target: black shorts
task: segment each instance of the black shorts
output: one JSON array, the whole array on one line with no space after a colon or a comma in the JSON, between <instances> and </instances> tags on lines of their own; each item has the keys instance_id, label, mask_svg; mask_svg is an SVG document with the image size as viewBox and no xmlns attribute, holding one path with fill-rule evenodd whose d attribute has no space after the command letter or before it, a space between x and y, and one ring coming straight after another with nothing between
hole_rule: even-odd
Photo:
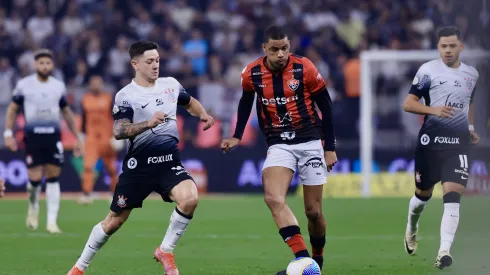
<instances>
[{"instance_id":1,"label":"black shorts","mask_svg":"<svg viewBox=\"0 0 490 275\"><path fill-rule=\"evenodd\" d=\"M415 167L414 171L416 187L421 190L429 190L437 183L454 182L466 186L468 179L470 158L469 154L470 150L464 148L452 150L432 150L419 147L416 149L415 160Z\"/></svg>"},{"instance_id":2,"label":"black shorts","mask_svg":"<svg viewBox=\"0 0 490 275\"><path fill-rule=\"evenodd\" d=\"M133 156L128 155L124 160L123 165L123 171L120 175L114 194L113 200L110 209L114 212L118 213L126 209L141 208L145 199L150 193L155 192L161 195L162 199L167 202L172 202L169 195L171 190L177 185L185 180L193 180L189 173L185 169L181 163L179 151L176 146L160 155L150 154L140 154Z\"/></svg>"},{"instance_id":3,"label":"black shorts","mask_svg":"<svg viewBox=\"0 0 490 275\"><path fill-rule=\"evenodd\" d=\"M26 163L29 168L41 165L50 164L58 166L62 165L64 161L64 154L63 145L61 141L61 135L57 133L55 134L42 134L26 133L24 138L24 142L26 147Z\"/></svg>"}]
</instances>

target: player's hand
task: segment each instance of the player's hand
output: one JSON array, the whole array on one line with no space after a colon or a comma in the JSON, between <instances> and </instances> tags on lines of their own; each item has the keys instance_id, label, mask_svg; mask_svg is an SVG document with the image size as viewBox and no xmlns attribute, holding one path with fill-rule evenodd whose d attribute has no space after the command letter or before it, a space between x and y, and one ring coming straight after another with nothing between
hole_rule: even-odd
<instances>
[{"instance_id":1,"label":"player's hand","mask_svg":"<svg viewBox=\"0 0 490 275\"><path fill-rule=\"evenodd\" d=\"M5 188L5 181L2 179L0 179L0 198L4 196Z\"/></svg>"},{"instance_id":2,"label":"player's hand","mask_svg":"<svg viewBox=\"0 0 490 275\"><path fill-rule=\"evenodd\" d=\"M334 151L326 151L324 152L324 156L326 163L327 167L327 171L330 172L335 164L337 163L337 159L336 152Z\"/></svg>"},{"instance_id":3,"label":"player's hand","mask_svg":"<svg viewBox=\"0 0 490 275\"><path fill-rule=\"evenodd\" d=\"M452 107L446 106L442 106L440 107L434 107L434 111L433 114L438 117L443 118L452 118L454 114L454 108Z\"/></svg>"},{"instance_id":4,"label":"player's hand","mask_svg":"<svg viewBox=\"0 0 490 275\"><path fill-rule=\"evenodd\" d=\"M147 122L147 126L150 128L153 128L165 122L165 119L168 115L158 111L154 113L151 119Z\"/></svg>"},{"instance_id":5,"label":"player's hand","mask_svg":"<svg viewBox=\"0 0 490 275\"><path fill-rule=\"evenodd\" d=\"M240 139L232 137L233 138L228 138L223 140L221 144L221 148L223 151L225 153L229 151L238 145L240 141Z\"/></svg>"},{"instance_id":6,"label":"player's hand","mask_svg":"<svg viewBox=\"0 0 490 275\"><path fill-rule=\"evenodd\" d=\"M479 135L475 132L474 131L470 131L470 141L472 145L474 145L478 144L480 139Z\"/></svg>"},{"instance_id":7,"label":"player's hand","mask_svg":"<svg viewBox=\"0 0 490 275\"><path fill-rule=\"evenodd\" d=\"M17 151L17 145L16 141L14 137L5 137L5 145L9 150L13 151Z\"/></svg>"},{"instance_id":8,"label":"player's hand","mask_svg":"<svg viewBox=\"0 0 490 275\"><path fill-rule=\"evenodd\" d=\"M206 113L202 115L201 114L200 121L205 123L203 130L205 131L211 128L214 124L214 118L208 114Z\"/></svg>"},{"instance_id":9,"label":"player's hand","mask_svg":"<svg viewBox=\"0 0 490 275\"><path fill-rule=\"evenodd\" d=\"M73 153L75 157L79 157L83 155L84 149L84 143L82 139L80 138L78 138L74 146Z\"/></svg>"}]
</instances>

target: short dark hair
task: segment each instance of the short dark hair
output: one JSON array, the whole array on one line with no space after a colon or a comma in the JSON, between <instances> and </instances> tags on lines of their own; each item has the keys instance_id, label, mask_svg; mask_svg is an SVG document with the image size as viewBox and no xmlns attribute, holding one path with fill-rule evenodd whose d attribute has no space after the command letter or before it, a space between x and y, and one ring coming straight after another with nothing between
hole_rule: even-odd
<instances>
[{"instance_id":1,"label":"short dark hair","mask_svg":"<svg viewBox=\"0 0 490 275\"><path fill-rule=\"evenodd\" d=\"M287 37L287 35L283 28L281 26L273 25L271 26L269 26L264 32L263 42L266 43L271 39L274 40L279 40L283 39Z\"/></svg>"},{"instance_id":2,"label":"short dark hair","mask_svg":"<svg viewBox=\"0 0 490 275\"><path fill-rule=\"evenodd\" d=\"M461 36L461 33L458 27L452 26L446 26L448 27L443 27L438 30L437 33L438 41L439 41L441 37L447 37L455 35L457 38L459 40Z\"/></svg>"},{"instance_id":3,"label":"short dark hair","mask_svg":"<svg viewBox=\"0 0 490 275\"><path fill-rule=\"evenodd\" d=\"M53 54L51 50L47 49L40 49L35 52L34 53L34 58L36 61L41 58L43 57L47 57L48 58L53 59Z\"/></svg>"},{"instance_id":4,"label":"short dark hair","mask_svg":"<svg viewBox=\"0 0 490 275\"><path fill-rule=\"evenodd\" d=\"M143 54L144 54L145 51L157 49L159 48L158 44L154 42L145 40L140 40L131 44L131 45L128 51L131 58L132 59Z\"/></svg>"}]
</instances>

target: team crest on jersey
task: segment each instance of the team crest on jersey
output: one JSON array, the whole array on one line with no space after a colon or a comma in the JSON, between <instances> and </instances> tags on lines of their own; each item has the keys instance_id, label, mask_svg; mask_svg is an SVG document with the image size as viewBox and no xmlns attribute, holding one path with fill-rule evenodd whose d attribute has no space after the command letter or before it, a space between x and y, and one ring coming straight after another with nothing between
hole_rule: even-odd
<instances>
[{"instance_id":1,"label":"team crest on jersey","mask_svg":"<svg viewBox=\"0 0 490 275\"><path fill-rule=\"evenodd\" d=\"M475 80L470 77L465 77L466 85L467 89L471 91L473 87L473 81Z\"/></svg>"},{"instance_id":2,"label":"team crest on jersey","mask_svg":"<svg viewBox=\"0 0 490 275\"><path fill-rule=\"evenodd\" d=\"M415 173L415 179L417 183L420 183L421 181L421 176L422 176L417 170Z\"/></svg>"},{"instance_id":3,"label":"team crest on jersey","mask_svg":"<svg viewBox=\"0 0 490 275\"><path fill-rule=\"evenodd\" d=\"M126 204L127 199L127 197L126 199L123 195L119 195L118 197L117 204L120 208L123 208L127 206L127 202Z\"/></svg>"},{"instance_id":4,"label":"team crest on jersey","mask_svg":"<svg viewBox=\"0 0 490 275\"><path fill-rule=\"evenodd\" d=\"M299 86L300 82L300 81L294 78L293 78L287 82L288 85L291 90L296 91Z\"/></svg>"},{"instance_id":5,"label":"team crest on jersey","mask_svg":"<svg viewBox=\"0 0 490 275\"><path fill-rule=\"evenodd\" d=\"M33 163L33 159L31 155L27 155L26 159L26 163L29 165L31 165Z\"/></svg>"},{"instance_id":6,"label":"team crest on jersey","mask_svg":"<svg viewBox=\"0 0 490 275\"><path fill-rule=\"evenodd\" d=\"M173 103L175 103L177 101L177 97L175 96L175 92L173 88L168 88L165 90L165 94L169 95L168 96L168 100Z\"/></svg>"}]
</instances>

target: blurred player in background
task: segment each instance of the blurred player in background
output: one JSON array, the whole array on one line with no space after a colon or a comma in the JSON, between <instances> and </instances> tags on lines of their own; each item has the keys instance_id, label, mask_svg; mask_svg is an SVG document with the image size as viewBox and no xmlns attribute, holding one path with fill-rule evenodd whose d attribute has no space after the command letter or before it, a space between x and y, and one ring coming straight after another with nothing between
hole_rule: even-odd
<instances>
[{"instance_id":1,"label":"blurred player in background","mask_svg":"<svg viewBox=\"0 0 490 275\"><path fill-rule=\"evenodd\" d=\"M192 178L182 165L177 145L179 139L176 112L178 104L205 123L204 130L210 129L215 120L206 113L201 104L189 95L177 80L171 77L159 78L159 63L158 44L147 41L139 41L132 44L129 50L132 66L137 73L133 81L117 93L113 110L114 122L113 135L118 139L129 139L131 145L123 162L123 170L118 182L108 216L94 227L80 257L68 274L73 275L83 274L89 265L96 253L123 224L128 218L133 208L141 208L144 200L154 190L167 202L175 201L177 205L170 218L170 223L162 243L154 252L154 258L163 264L166 275L178 275L179 271L176 266L173 251L178 241L184 233L192 218L197 205L198 190Z\"/></svg>"},{"instance_id":2,"label":"blurred player in background","mask_svg":"<svg viewBox=\"0 0 490 275\"><path fill-rule=\"evenodd\" d=\"M118 177L116 168L117 154L116 150L121 148L122 141L117 141L113 138L112 127L113 123L112 112L112 95L103 91L104 83L101 76L96 75L91 77L89 81L89 92L84 95L82 101L82 130L85 140L84 167L82 181L82 188L83 194L79 202L83 204L91 203L93 199L91 195L93 191L95 179L94 171L94 167L99 159L101 158L111 180L110 191L114 192Z\"/></svg>"},{"instance_id":3,"label":"blurred player in background","mask_svg":"<svg viewBox=\"0 0 490 275\"><path fill-rule=\"evenodd\" d=\"M405 249L409 255L415 254L417 247L418 221L432 194L435 184L440 181L443 189L444 212L441 224L441 242L435 266L442 269L451 265L453 260L450 251L459 222L461 196L465 189L469 177L470 149L470 144L478 144L479 138L475 131L473 124L474 118L474 109L473 100L475 92L475 88L479 75L476 69L460 62L460 53L464 47L460 39L460 31L453 27L446 27L438 31L438 48L441 58L426 63L421 66L414 79L412 87L404 103L404 110L411 113L425 115L425 119L419 134L419 140L415 155L415 182L416 188L415 195L410 199L408 221L405 239ZM422 97L425 101L425 105L419 102Z\"/></svg>"},{"instance_id":4,"label":"blurred player in background","mask_svg":"<svg viewBox=\"0 0 490 275\"><path fill-rule=\"evenodd\" d=\"M57 219L60 202L60 194L59 177L64 159L60 127L60 110L70 129L77 139L75 147L75 154L79 154L82 147L79 133L75 123L75 117L69 106L65 96L66 90L64 83L51 76L54 66L52 52L43 48L34 54L35 59L36 73L21 79L17 84L13 93L13 99L7 110L6 117L6 128L4 135L6 147L13 151L17 151L17 145L13 134L14 120L19 109L23 108L26 122L25 129L26 161L28 168L29 181L27 185L29 196L28 214L26 223L28 228L37 229L38 225L39 203L39 198L43 176L46 176L47 222L47 231L51 233L62 233L57 224Z\"/></svg>"},{"instance_id":5,"label":"blurred player in background","mask_svg":"<svg viewBox=\"0 0 490 275\"><path fill-rule=\"evenodd\" d=\"M272 26L265 31L263 48L266 55L250 64L242 72L242 81L243 93L238 108L238 118L234 137L223 140L221 147L226 152L238 145L251 112L255 97L257 93L257 113L261 129L266 136L269 147L262 174L266 202L279 229L279 233L297 257L310 257L299 227L298 221L286 203L286 195L297 166L299 166L301 182L303 184L304 200L313 258L322 268L323 264L323 251L325 243L326 225L322 210L322 202L323 186L326 182L326 173L337 161L335 150L335 137L332 119L332 103L323 79L313 63L308 58L289 53L290 42L282 27ZM315 102L322 113L323 120L320 119L315 109ZM326 141L322 148L322 137ZM286 274L284 270L277 274Z\"/></svg>"}]
</instances>

